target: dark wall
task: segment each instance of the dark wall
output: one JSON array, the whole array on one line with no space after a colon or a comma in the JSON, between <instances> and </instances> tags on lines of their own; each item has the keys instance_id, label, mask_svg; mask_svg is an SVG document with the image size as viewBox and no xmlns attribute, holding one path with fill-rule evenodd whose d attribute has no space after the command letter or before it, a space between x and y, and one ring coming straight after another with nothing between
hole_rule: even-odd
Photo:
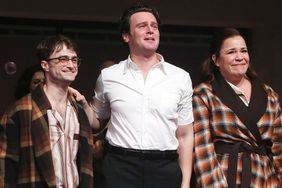
<instances>
[{"instance_id":1,"label":"dark wall","mask_svg":"<svg viewBox=\"0 0 282 188\"><path fill-rule=\"evenodd\" d=\"M117 61L126 58L127 54L126 50L117 41L116 28L116 23L124 9L140 0L100 1L86 0L82 2L78 1L44 1L30 0L24 1L11 0L0 2L0 83L2 88L0 113L6 107L7 103L13 101L12 95L16 80L26 66L35 61L33 50L40 39L49 34L66 32L79 42L84 60L80 73L74 86L80 88L88 97L92 95L95 79L89 79L97 75L97 65L106 59L113 59ZM196 28L205 28L209 32L211 28L228 26L247 29L251 33L249 38L252 50L252 62L259 75L277 91L282 96L281 56L282 32L282 19L281 14L282 2L277 0L269 2L261 1L247 1L243 0L231 1L218 0L208 1L196 1L180 0L175 2L160 0L142 0L147 4L154 6L159 10L164 25L174 26L178 29L167 30L163 34L160 52L164 54L165 59L188 70L195 82L198 76L198 64L203 60L206 53L206 41L209 35ZM13 76L6 75L3 69L4 65L7 60L15 60L18 66L18 72ZM101 27L97 22L103 23Z\"/></svg>"},{"instance_id":2,"label":"dark wall","mask_svg":"<svg viewBox=\"0 0 282 188\"><path fill-rule=\"evenodd\" d=\"M15 100L13 94L19 78L26 68L33 64L38 63L36 58L35 49L40 40L49 35L53 35L58 33L67 35L73 39L78 44L82 61L76 81L71 85L81 91L89 100L93 95L95 83L100 71L100 64L106 60L111 60L118 62L127 58L128 54L128 50L122 43L118 32L116 23L95 23L88 24L76 22L70 26L68 23L60 22L59 26L54 22L44 23L44 20L39 24L26 19L24 24L18 24L21 20L13 20L15 24L12 24L8 27L0 29L0 39L1 43L0 48L1 53L0 58L1 65L0 69L1 73L0 79L0 83L3 89L0 100L1 104L0 109L1 114L7 106ZM176 65L188 71L194 83L197 82L199 75L199 66L208 53L208 46L212 33L215 28L203 27L171 26L165 24L162 28L161 41L158 52L163 55L166 61ZM9 75L5 72L4 67L7 61L15 62L17 66L17 73Z\"/></svg>"},{"instance_id":3,"label":"dark wall","mask_svg":"<svg viewBox=\"0 0 282 188\"><path fill-rule=\"evenodd\" d=\"M128 57L128 52L125 46L121 42L116 23L104 22L65 22L47 21L12 19L9 25L0 26L0 64L0 84L2 89L0 101L0 114L14 101L14 91L20 76L27 67L33 64L38 63L36 57L35 52L36 44L46 36L60 33L69 36L77 42L80 49L80 55L83 60L76 81L71 85L78 89L89 99L93 96L93 92L96 80L99 74L99 67L102 62L106 60L113 60L117 62ZM194 85L199 81L199 67L208 54L209 43L211 35L216 27L208 27L164 25L162 28L161 43L158 52L164 56L165 60L186 70L190 73ZM281 81L282 82L280 58L280 49L281 39L280 34L282 30L281 26L271 25L267 27L246 28L242 30L247 37L251 53L252 63L262 79L269 84L281 95L282 91ZM17 66L17 73L10 75L5 72L5 64L10 61L15 62Z\"/></svg>"}]
</instances>

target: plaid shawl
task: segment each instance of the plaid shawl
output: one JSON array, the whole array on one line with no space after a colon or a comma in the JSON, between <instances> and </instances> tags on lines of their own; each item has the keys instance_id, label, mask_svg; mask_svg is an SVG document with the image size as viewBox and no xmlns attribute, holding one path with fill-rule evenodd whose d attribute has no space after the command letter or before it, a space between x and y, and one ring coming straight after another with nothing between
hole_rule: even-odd
<instances>
[{"instance_id":1,"label":"plaid shawl","mask_svg":"<svg viewBox=\"0 0 282 188\"><path fill-rule=\"evenodd\" d=\"M47 110L51 108L51 106L42 88L38 87L34 92L20 99L4 113L0 120L0 187L56 187L56 181L52 159L50 144ZM92 135L92 131L88 122L86 115L80 106L77 105L74 100L70 99L73 106L77 112L80 125L80 129L79 148L77 156L77 163L80 181L79 187L93 187L93 175L92 162L93 158L92 151L92 146L93 140Z\"/></svg>"},{"instance_id":2,"label":"plaid shawl","mask_svg":"<svg viewBox=\"0 0 282 188\"><path fill-rule=\"evenodd\" d=\"M235 113L233 109L226 105L221 98L216 95L211 84L203 83L194 89L193 103L194 119L195 153L194 151L194 168L197 180L197 187L214 187L219 188L228 187L227 183L228 159L228 154L219 154L215 152L215 143L221 142L234 143L241 142L253 146L257 146L258 141L250 129L240 117ZM263 84L263 88L267 97L267 103L263 114L260 115L256 124L261 135L262 141L271 140L272 146L270 145L273 156L273 162L268 156L255 153L250 153L251 163L251 183L250 187L255 188L261 187L268 188L275 188L280 187L282 180L282 139L281 110L279 105L278 96L269 86ZM236 178L237 184L241 184L242 162L242 153L238 154L238 162ZM228 95L231 93L223 93L227 97L239 97ZM254 118L253 112L248 114L250 118Z\"/></svg>"}]
</instances>

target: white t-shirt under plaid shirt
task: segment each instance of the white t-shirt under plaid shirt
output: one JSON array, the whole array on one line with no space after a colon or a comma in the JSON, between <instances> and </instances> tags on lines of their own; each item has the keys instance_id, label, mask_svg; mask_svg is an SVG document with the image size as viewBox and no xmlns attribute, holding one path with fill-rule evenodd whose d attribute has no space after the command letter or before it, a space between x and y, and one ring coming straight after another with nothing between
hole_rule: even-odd
<instances>
[{"instance_id":1,"label":"white t-shirt under plaid shirt","mask_svg":"<svg viewBox=\"0 0 282 188\"><path fill-rule=\"evenodd\" d=\"M79 129L79 123L75 111L71 105L68 100L65 117L65 121L56 110L52 109L53 110L47 110L49 126L50 138L52 155L55 172L57 183L57 188L76 188L79 184L79 179L77 167L76 162L76 158L78 150L78 146L79 140L78 141Z\"/></svg>"}]
</instances>

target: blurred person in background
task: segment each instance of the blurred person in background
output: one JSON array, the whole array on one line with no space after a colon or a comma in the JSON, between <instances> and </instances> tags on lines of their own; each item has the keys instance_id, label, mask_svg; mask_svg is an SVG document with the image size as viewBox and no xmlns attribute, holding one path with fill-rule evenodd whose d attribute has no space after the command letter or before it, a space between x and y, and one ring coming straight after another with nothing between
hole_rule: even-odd
<instances>
[{"instance_id":1,"label":"blurred person in background","mask_svg":"<svg viewBox=\"0 0 282 188\"><path fill-rule=\"evenodd\" d=\"M19 99L35 89L37 86L44 82L45 77L44 74L43 70L41 66L37 64L30 66L23 72L18 81L17 86L15 92L15 98L18 99Z\"/></svg>"}]
</instances>

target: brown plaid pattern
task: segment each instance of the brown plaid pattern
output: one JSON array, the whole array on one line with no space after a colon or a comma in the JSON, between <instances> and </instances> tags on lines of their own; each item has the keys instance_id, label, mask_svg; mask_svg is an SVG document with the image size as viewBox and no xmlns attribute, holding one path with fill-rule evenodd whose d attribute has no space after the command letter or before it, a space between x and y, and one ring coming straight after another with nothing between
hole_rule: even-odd
<instances>
[{"instance_id":1,"label":"brown plaid pattern","mask_svg":"<svg viewBox=\"0 0 282 188\"><path fill-rule=\"evenodd\" d=\"M197 180L197 187L214 188L219 188L228 187L226 179L228 166L228 154L216 154L214 144L216 142L222 141L231 143L242 142L253 145L257 145L255 138L247 128L240 120L233 111L224 104L218 97L213 94L211 84L202 83L194 89L193 103L194 119L195 153L194 151L194 168ZM268 97L268 101L266 111L257 123L262 139L266 140L270 139L273 143L271 150L273 154L273 161L267 156L260 155L255 153L251 153L251 163L252 171L251 188L279 188L282 184L282 124L281 110L279 105L278 96L269 86L264 85L264 89ZM242 164L242 153L239 153L236 180L237 184L240 184L241 180Z\"/></svg>"},{"instance_id":2,"label":"brown plaid pattern","mask_svg":"<svg viewBox=\"0 0 282 188\"><path fill-rule=\"evenodd\" d=\"M56 182L51 152L48 125L48 119L46 111L51 107L42 89L39 86L33 93L26 96L19 100L7 110L0 120L0 187L56 187ZM92 131L90 127L85 112L72 100L72 104L77 111L80 124L79 148L78 152L77 161L80 182L78 187L93 187L93 175L92 162L93 158L92 151L92 146L93 140L92 135Z\"/></svg>"}]
</instances>

